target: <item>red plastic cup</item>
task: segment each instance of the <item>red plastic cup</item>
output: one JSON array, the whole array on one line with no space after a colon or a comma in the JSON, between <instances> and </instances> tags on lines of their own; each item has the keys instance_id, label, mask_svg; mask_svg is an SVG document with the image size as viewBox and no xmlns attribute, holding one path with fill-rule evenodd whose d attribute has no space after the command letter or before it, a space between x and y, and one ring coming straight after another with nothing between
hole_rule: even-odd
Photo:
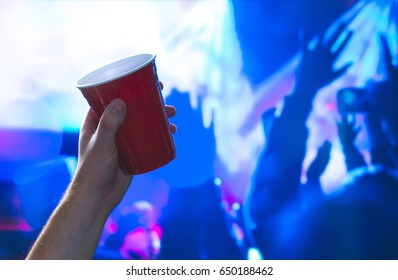
<instances>
[{"instance_id":1,"label":"red plastic cup","mask_svg":"<svg viewBox=\"0 0 398 280\"><path fill-rule=\"evenodd\" d=\"M124 170L131 174L140 174L154 170L172 161L176 155L176 150L163 99L157 74L154 54L141 54L117 61L93 71L79 80L76 85L98 117L102 115L107 105L117 97L126 101L127 109L125 120L117 132L116 141L120 162Z\"/></svg>"}]
</instances>

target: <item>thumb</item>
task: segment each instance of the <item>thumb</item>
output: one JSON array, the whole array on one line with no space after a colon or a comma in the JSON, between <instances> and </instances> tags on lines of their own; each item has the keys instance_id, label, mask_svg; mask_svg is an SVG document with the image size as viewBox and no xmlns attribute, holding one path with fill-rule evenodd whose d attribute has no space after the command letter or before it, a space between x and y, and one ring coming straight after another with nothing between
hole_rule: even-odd
<instances>
[{"instance_id":1,"label":"thumb","mask_svg":"<svg viewBox=\"0 0 398 280\"><path fill-rule=\"evenodd\" d=\"M110 148L114 145L115 141L116 133L118 129L122 123L125 117L126 113L126 105L124 101L120 99L115 99L107 106L100 120L98 125L96 141L98 146L104 149Z\"/></svg>"}]
</instances>

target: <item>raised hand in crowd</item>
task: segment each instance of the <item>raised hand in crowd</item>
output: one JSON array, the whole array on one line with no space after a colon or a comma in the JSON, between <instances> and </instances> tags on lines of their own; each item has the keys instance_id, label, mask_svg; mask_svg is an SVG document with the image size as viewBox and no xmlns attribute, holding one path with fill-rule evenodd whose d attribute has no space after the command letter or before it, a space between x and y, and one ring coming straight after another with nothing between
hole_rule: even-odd
<instances>
[{"instance_id":1,"label":"raised hand in crowd","mask_svg":"<svg viewBox=\"0 0 398 280\"><path fill-rule=\"evenodd\" d=\"M356 138L360 130L360 128L355 127L355 119L347 115L343 115L340 122L337 123L339 137L345 159L345 163L346 165L347 171L351 171L357 168L362 167L367 165L362 155L359 151L355 143Z\"/></svg>"},{"instance_id":2,"label":"raised hand in crowd","mask_svg":"<svg viewBox=\"0 0 398 280\"><path fill-rule=\"evenodd\" d=\"M351 62L336 70L333 68L336 60L349 42L353 34L353 32L343 33L349 23L341 23L338 27L330 36L329 38L326 36L328 28L323 29L317 38L310 40L307 33L304 31L301 48L302 50L302 59L297 71L296 77L295 92L299 93L311 100L319 89L334 81L346 72L351 65ZM332 52L332 48L337 42L340 36L345 36L343 41L341 42L336 51Z\"/></svg>"}]
</instances>

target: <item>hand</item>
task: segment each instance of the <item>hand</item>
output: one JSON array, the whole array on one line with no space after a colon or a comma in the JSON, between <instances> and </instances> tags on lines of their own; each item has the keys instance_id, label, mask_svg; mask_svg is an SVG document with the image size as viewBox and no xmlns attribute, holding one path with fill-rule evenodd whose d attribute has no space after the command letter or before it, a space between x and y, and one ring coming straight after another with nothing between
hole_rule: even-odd
<instances>
[{"instance_id":1,"label":"hand","mask_svg":"<svg viewBox=\"0 0 398 280\"><path fill-rule=\"evenodd\" d=\"M120 99L114 99L108 106L99 120L91 108L88 112L82 125L79 143L79 158L76 173L66 193L53 213L37 239L26 259L92 259L107 218L116 205L120 202L128 188L132 179L132 175L126 174L119 164L115 138L117 130L124 120L126 112L126 104ZM173 106L166 106L166 110L169 117L175 116L176 112ZM171 125L172 132L176 131L175 125Z\"/></svg>"},{"instance_id":2,"label":"hand","mask_svg":"<svg viewBox=\"0 0 398 280\"><path fill-rule=\"evenodd\" d=\"M79 142L79 157L77 169L70 188L70 193L89 198L99 203L104 207L108 207L110 211L120 202L127 190L132 180L132 175L126 174L119 164L118 154L115 139L117 130L124 120L126 112L126 104L120 99L114 99L107 107L99 120L92 109L89 110L84 120L81 130ZM175 108L171 106L165 106L169 118L176 114ZM171 124L172 133L175 133L176 129L175 125Z\"/></svg>"},{"instance_id":3,"label":"hand","mask_svg":"<svg viewBox=\"0 0 398 280\"><path fill-rule=\"evenodd\" d=\"M355 119L349 119L347 115L341 115L341 121L337 123L338 133L339 138L341 143L342 149L344 155L347 171L351 171L357 168L362 167L367 165L362 155L355 145L355 140L361 128L355 128Z\"/></svg>"},{"instance_id":4,"label":"hand","mask_svg":"<svg viewBox=\"0 0 398 280\"><path fill-rule=\"evenodd\" d=\"M325 36L327 28L321 32L313 49L308 48L310 41L305 31L302 42L302 60L297 73L295 91L310 94L311 101L316 92L321 88L339 77L347 71L351 64L347 64L338 70L336 72L333 68L334 63L337 58L350 40L353 34L350 31L343 41L334 53L330 52L333 46L346 28L348 23L345 23L340 25L332 35L328 41L326 41Z\"/></svg>"}]
</instances>

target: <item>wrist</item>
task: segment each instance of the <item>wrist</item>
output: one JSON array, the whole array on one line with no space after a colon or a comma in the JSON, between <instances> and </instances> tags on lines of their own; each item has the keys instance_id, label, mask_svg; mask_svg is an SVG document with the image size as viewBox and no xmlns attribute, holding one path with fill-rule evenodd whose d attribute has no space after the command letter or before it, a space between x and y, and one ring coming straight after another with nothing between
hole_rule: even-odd
<instances>
[{"instance_id":1,"label":"wrist","mask_svg":"<svg viewBox=\"0 0 398 280\"><path fill-rule=\"evenodd\" d=\"M296 84L294 87L293 91L293 95L298 95L302 97L300 98L311 100L313 100L314 97L317 92L318 92L319 88L318 86L314 85L314 84L313 80L312 82L302 83Z\"/></svg>"},{"instance_id":2,"label":"wrist","mask_svg":"<svg viewBox=\"0 0 398 280\"><path fill-rule=\"evenodd\" d=\"M65 195L64 200L71 204L75 205L76 209L81 209L85 215L89 216L93 216L93 215L97 216L105 221L115 207L108 203L103 199L97 195L91 193L86 191L87 187L85 187L84 183L72 181Z\"/></svg>"},{"instance_id":3,"label":"wrist","mask_svg":"<svg viewBox=\"0 0 398 280\"><path fill-rule=\"evenodd\" d=\"M308 99L308 95L296 92L293 92L293 93L285 98L284 108L283 108L281 116L282 115L289 115L287 116L293 119L291 120L300 120L300 123L301 122L306 119L309 115L312 109L312 99ZM289 116L292 115L294 116Z\"/></svg>"},{"instance_id":4,"label":"wrist","mask_svg":"<svg viewBox=\"0 0 398 280\"><path fill-rule=\"evenodd\" d=\"M350 141L342 142L341 140L341 146L344 153L348 153L350 152L357 151L357 146L356 146L354 141Z\"/></svg>"}]
</instances>

